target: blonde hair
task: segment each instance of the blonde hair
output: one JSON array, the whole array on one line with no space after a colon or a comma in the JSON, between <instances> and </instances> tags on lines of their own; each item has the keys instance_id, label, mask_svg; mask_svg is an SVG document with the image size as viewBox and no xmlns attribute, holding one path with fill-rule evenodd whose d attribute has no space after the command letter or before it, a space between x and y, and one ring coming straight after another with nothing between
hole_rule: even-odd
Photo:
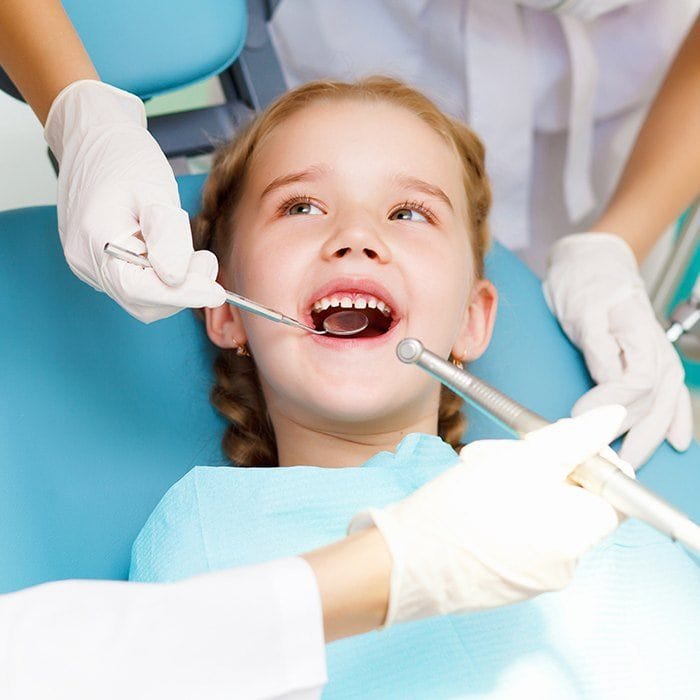
<instances>
[{"instance_id":1,"label":"blonde hair","mask_svg":"<svg viewBox=\"0 0 700 700\"><path fill-rule=\"evenodd\" d=\"M477 277L484 277L484 259L489 243L487 220L491 199L491 193L484 165L484 147L476 135L464 124L445 115L425 96L400 81L378 75L352 83L334 81L317 81L306 84L284 94L251 122L239 135L216 152L211 171L203 189L202 206L192 225L195 249L210 249L222 264L229 258L235 212L245 185L246 174L261 143L271 132L288 118L314 102L348 99L391 103L404 108L419 117L454 147L463 167L463 180L469 208L470 239ZM273 427L267 410L253 357L239 356L235 350L222 349L214 363L216 382L211 394L212 403L229 421L222 443L223 450L233 463L248 466L277 466L278 460ZM461 412L462 400L443 386L438 417L438 435L457 450L466 427L466 420Z\"/></svg>"}]
</instances>

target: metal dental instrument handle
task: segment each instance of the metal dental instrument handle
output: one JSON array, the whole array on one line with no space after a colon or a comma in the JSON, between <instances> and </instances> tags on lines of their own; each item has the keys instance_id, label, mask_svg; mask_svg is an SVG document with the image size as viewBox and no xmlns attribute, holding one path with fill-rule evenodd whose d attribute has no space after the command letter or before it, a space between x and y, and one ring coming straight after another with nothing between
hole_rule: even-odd
<instances>
[{"instance_id":1,"label":"metal dental instrument handle","mask_svg":"<svg viewBox=\"0 0 700 700\"><path fill-rule=\"evenodd\" d=\"M328 323L333 317L330 317L324 321L324 330L318 330L299 321L225 289L227 302L237 307L275 322L281 323L304 330L317 335L324 335L329 334L338 336L353 335L360 332L368 326L368 318L363 314L357 313L365 318L364 325L349 329L338 328L332 329L333 323ZM107 243L104 248L104 252L118 259L146 268L153 267L146 257L112 243Z\"/></svg>"},{"instance_id":2,"label":"metal dental instrument handle","mask_svg":"<svg viewBox=\"0 0 700 700\"><path fill-rule=\"evenodd\" d=\"M326 331L319 331L296 320L229 291L225 289L227 302L235 306L273 321L296 327L315 334L325 335ZM146 257L112 243L107 243L104 248L104 252L118 259L147 268L153 267Z\"/></svg>"},{"instance_id":3,"label":"metal dental instrument handle","mask_svg":"<svg viewBox=\"0 0 700 700\"><path fill-rule=\"evenodd\" d=\"M605 457L597 455L574 468L570 478L582 487L601 496L620 512L643 521L700 554L700 527L687 516L645 486L627 475ZM396 353L401 361L408 364L415 363L482 412L496 421L510 432L521 438L533 431L550 424L545 418L529 410L466 371L457 367L424 348L420 341L411 338L402 340L397 346Z\"/></svg>"},{"instance_id":4,"label":"metal dental instrument handle","mask_svg":"<svg viewBox=\"0 0 700 700\"><path fill-rule=\"evenodd\" d=\"M674 343L684 334L691 331L698 324L700 324L700 277L699 275L691 292L690 298L679 303L672 312L670 318L672 325L667 329L666 334L669 341Z\"/></svg>"}]
</instances>

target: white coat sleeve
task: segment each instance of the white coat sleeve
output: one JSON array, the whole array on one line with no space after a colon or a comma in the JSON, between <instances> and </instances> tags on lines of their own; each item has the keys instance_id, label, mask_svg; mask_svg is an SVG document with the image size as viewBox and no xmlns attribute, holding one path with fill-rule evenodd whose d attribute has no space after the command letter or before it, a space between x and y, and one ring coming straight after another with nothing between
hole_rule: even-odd
<instances>
[{"instance_id":1,"label":"white coat sleeve","mask_svg":"<svg viewBox=\"0 0 700 700\"><path fill-rule=\"evenodd\" d=\"M199 697L213 700L224 697L317 699L326 680L322 611L316 579L309 565L301 558L290 558L264 564L210 573L174 583L145 583L75 580L50 583L0 596L0 697L6 700L45 698L79 700L83 698L115 699L166 698L172 700Z\"/></svg>"}]
</instances>

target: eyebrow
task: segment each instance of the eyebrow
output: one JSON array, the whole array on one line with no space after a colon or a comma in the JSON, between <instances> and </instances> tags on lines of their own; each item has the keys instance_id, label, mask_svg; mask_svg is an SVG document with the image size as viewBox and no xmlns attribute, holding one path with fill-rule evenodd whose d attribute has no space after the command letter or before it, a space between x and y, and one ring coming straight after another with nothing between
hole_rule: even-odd
<instances>
[{"instance_id":1,"label":"eyebrow","mask_svg":"<svg viewBox=\"0 0 700 700\"><path fill-rule=\"evenodd\" d=\"M439 199L449 206L450 209L455 211L451 201L445 192L439 187L416 177L398 173L395 177L396 182L403 187L420 191L428 195Z\"/></svg>"},{"instance_id":2,"label":"eyebrow","mask_svg":"<svg viewBox=\"0 0 700 700\"><path fill-rule=\"evenodd\" d=\"M328 174L329 170L327 166L318 164L309 167L303 170L289 173L274 178L264 189L260 197L261 200L272 191L293 183L311 181ZM439 187L419 178L400 173L394 176L394 180L401 186L405 188L417 190L442 201L452 210L455 210L451 201L445 192Z\"/></svg>"},{"instance_id":3,"label":"eyebrow","mask_svg":"<svg viewBox=\"0 0 700 700\"><path fill-rule=\"evenodd\" d=\"M303 170L285 174L273 179L264 189L260 196L261 199L271 192L275 190L292 183L310 181L315 180L328 173L328 167L321 165L313 165Z\"/></svg>"}]
</instances>

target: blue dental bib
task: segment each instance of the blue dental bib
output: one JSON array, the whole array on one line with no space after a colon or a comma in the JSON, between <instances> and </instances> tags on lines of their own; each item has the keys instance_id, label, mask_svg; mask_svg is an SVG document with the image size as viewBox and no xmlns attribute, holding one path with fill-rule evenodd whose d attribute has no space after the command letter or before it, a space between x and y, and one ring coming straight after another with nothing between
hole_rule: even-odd
<instances>
[{"instance_id":1,"label":"blue dental bib","mask_svg":"<svg viewBox=\"0 0 700 700\"><path fill-rule=\"evenodd\" d=\"M484 612L419 621L335 642L327 646L329 683L323 693L326 698L526 698L668 698L693 698L700 690L700 569L681 549L644 524L630 520L584 558L571 585L561 592L543 595L526 602ZM133 546L130 579L144 581L171 581L199 573L302 553L342 538L351 517L366 506L382 507L402 498L458 461L454 450L436 437L413 433L402 440L395 453L380 452L359 468L332 469L315 467L261 468L197 467L176 483L160 501Z\"/></svg>"}]
</instances>

